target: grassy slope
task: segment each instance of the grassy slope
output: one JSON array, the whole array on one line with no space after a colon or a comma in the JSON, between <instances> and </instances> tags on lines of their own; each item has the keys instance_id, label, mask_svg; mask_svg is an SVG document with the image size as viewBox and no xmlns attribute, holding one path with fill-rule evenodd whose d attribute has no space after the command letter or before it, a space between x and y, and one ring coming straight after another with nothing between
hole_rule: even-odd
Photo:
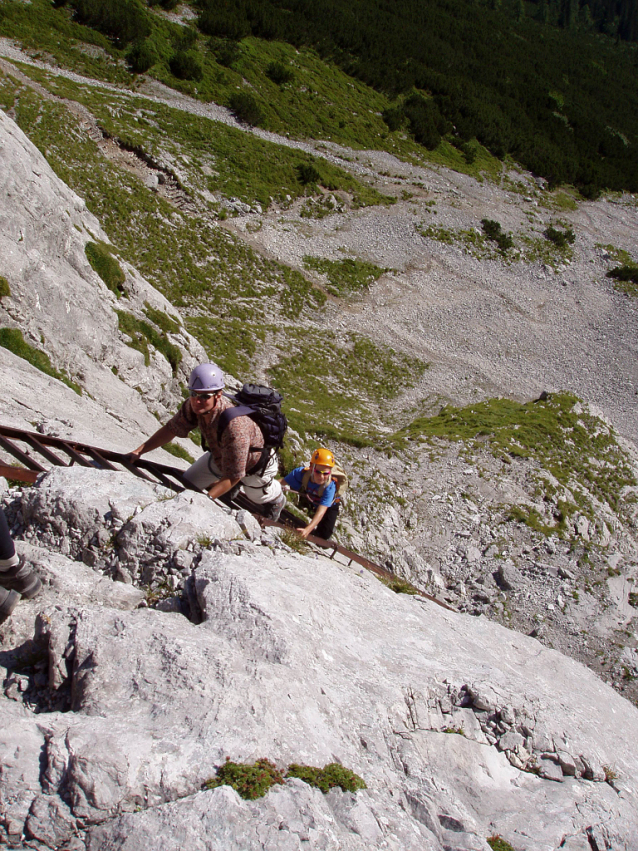
<instances>
[{"instance_id":1,"label":"grassy slope","mask_svg":"<svg viewBox=\"0 0 638 851\"><path fill-rule=\"evenodd\" d=\"M265 346L280 353L268 376L286 392L293 424L303 430L306 414L315 422L324 422L331 437L359 442L374 439L375 429L384 426L380 402L416 380L425 366L363 339L330 339L322 332L320 361L312 332L298 328L311 326L314 313L326 296L297 271L265 259L215 224L216 204L201 202L202 216L185 215L146 187L133 175L106 161L62 102L44 98L9 77L0 77L0 106L13 109L18 124L47 157L57 174L86 200L88 208L97 215L120 256L130 262L187 315L187 326L224 368L249 380ZM160 107L151 112L146 101L124 93L117 97L25 68L55 94L88 106L105 129L148 153L179 164L180 171L194 187L207 180L203 168L221 165L216 180L224 184L222 192L252 200L281 193L283 187L298 196L308 191L296 178L296 165L309 159L305 154L263 141L225 126ZM359 203L386 199L336 169L328 170L321 161L317 167L326 172ZM376 386L372 378L374 365L380 362L401 377L389 391ZM256 169L243 169L225 155L237 141L243 144L243 156L258 163ZM353 367L361 382L360 392L351 397L350 384ZM309 382L321 403L314 411L306 390ZM119 303L126 309L126 296Z\"/></svg>"}]
</instances>

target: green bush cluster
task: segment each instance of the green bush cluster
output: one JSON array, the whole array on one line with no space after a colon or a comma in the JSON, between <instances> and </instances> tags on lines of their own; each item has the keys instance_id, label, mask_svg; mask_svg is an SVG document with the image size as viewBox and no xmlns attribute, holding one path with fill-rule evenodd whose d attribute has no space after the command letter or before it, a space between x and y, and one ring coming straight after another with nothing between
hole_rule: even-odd
<instances>
[{"instance_id":1,"label":"green bush cluster","mask_svg":"<svg viewBox=\"0 0 638 851\"><path fill-rule=\"evenodd\" d=\"M284 783L284 778L280 770L269 760L263 758L258 760L253 764L242 764L233 762L228 759L217 771L215 777L208 780L203 787L207 789L213 789L223 785L231 786L243 799L253 800L264 796L272 786Z\"/></svg>"},{"instance_id":2,"label":"green bush cluster","mask_svg":"<svg viewBox=\"0 0 638 851\"><path fill-rule=\"evenodd\" d=\"M367 787L363 779L350 770L337 763L328 764L323 769L311 766L291 764L285 774L277 768L274 763L264 758L258 760L253 764L234 763L228 757L226 763L217 769L216 776L205 783L204 788L213 789L223 785L229 785L244 799L253 800L265 795L273 785L282 785L286 777L296 777L326 793L332 788L340 788L344 791L356 792Z\"/></svg>"},{"instance_id":3,"label":"green bush cluster","mask_svg":"<svg viewBox=\"0 0 638 851\"><path fill-rule=\"evenodd\" d=\"M294 71L287 65L285 65L281 62L274 61L269 64L266 69L266 75L271 81L280 86L290 83L294 78Z\"/></svg>"},{"instance_id":4,"label":"green bush cluster","mask_svg":"<svg viewBox=\"0 0 638 851\"><path fill-rule=\"evenodd\" d=\"M121 45L125 45L136 39L143 39L150 34L150 21L143 5L139 0L68 0L69 5L74 9L76 19L81 23L94 28L98 30ZM66 5L67 0L57 0L57 6Z\"/></svg>"},{"instance_id":5,"label":"green bush cluster","mask_svg":"<svg viewBox=\"0 0 638 851\"><path fill-rule=\"evenodd\" d=\"M190 464L193 464L195 460L193 456L183 447L179 444L173 443L167 443L162 448L175 457L185 460Z\"/></svg>"},{"instance_id":6,"label":"green bush cluster","mask_svg":"<svg viewBox=\"0 0 638 851\"><path fill-rule=\"evenodd\" d=\"M398 594L403 593L403 594L414 595L418 594L418 590L410 582L399 577L388 578L382 577L381 582L394 592Z\"/></svg>"},{"instance_id":7,"label":"green bush cluster","mask_svg":"<svg viewBox=\"0 0 638 851\"><path fill-rule=\"evenodd\" d=\"M121 296L126 296L127 292L124 286L125 280L125 274L118 262L112 255L112 248L102 241L97 242L88 242L85 247L85 253L90 264L93 269L100 277L109 289L116 294L118 298Z\"/></svg>"},{"instance_id":8,"label":"green bush cluster","mask_svg":"<svg viewBox=\"0 0 638 851\"><path fill-rule=\"evenodd\" d=\"M511 844L505 840L499 835L492 835L486 840L492 851L516 851Z\"/></svg>"},{"instance_id":9,"label":"green bush cluster","mask_svg":"<svg viewBox=\"0 0 638 851\"><path fill-rule=\"evenodd\" d=\"M367 788L365 781L355 773L338 763L331 763L322 768L291 763L285 777L296 777L310 785L319 789L325 794L332 788L340 788L344 791L354 792Z\"/></svg>"},{"instance_id":10,"label":"green bush cluster","mask_svg":"<svg viewBox=\"0 0 638 851\"><path fill-rule=\"evenodd\" d=\"M555 244L558 248L563 249L574 243L575 239L574 231L570 228L566 228L563 230L559 230L551 225L544 231L545 238Z\"/></svg>"},{"instance_id":11,"label":"green bush cluster","mask_svg":"<svg viewBox=\"0 0 638 851\"><path fill-rule=\"evenodd\" d=\"M65 373L54 368L51 363L49 356L44 352L33 347L24 340L22 333L18 328L0 328L0 345L25 360L45 374L61 381L80 395L82 395L82 388L70 379Z\"/></svg>"},{"instance_id":12,"label":"green bush cluster","mask_svg":"<svg viewBox=\"0 0 638 851\"><path fill-rule=\"evenodd\" d=\"M264 116L260 105L254 95L249 92L243 91L232 93L229 100L229 106L231 110L241 122L254 126L259 126L263 124Z\"/></svg>"},{"instance_id":13,"label":"green bush cluster","mask_svg":"<svg viewBox=\"0 0 638 851\"><path fill-rule=\"evenodd\" d=\"M513 240L511 236L503 231L500 223L489 219L482 219L481 222L482 229L486 237L496 243L501 253L505 254L507 250L513 246Z\"/></svg>"},{"instance_id":14,"label":"green bush cluster","mask_svg":"<svg viewBox=\"0 0 638 851\"><path fill-rule=\"evenodd\" d=\"M152 325L145 321L137 318L129 312L117 310L119 330L131 338L127 345L143 354L145 363L148 367L150 362L149 343L163 355L170 364L175 376L182 357L180 349L168 341L165 336Z\"/></svg>"},{"instance_id":15,"label":"green bush cluster","mask_svg":"<svg viewBox=\"0 0 638 851\"><path fill-rule=\"evenodd\" d=\"M4 276L0 275L0 299L10 296L11 292L8 280Z\"/></svg>"},{"instance_id":16,"label":"green bush cluster","mask_svg":"<svg viewBox=\"0 0 638 851\"><path fill-rule=\"evenodd\" d=\"M611 270L607 273L607 277L615 279L622 282L630 282L638 284L638 265L622 265Z\"/></svg>"}]
</instances>

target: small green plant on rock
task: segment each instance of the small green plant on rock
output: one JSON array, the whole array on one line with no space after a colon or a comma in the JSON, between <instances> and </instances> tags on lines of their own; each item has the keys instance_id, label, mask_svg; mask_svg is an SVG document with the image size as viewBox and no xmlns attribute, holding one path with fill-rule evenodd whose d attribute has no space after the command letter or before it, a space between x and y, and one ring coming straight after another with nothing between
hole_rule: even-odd
<instances>
[{"instance_id":1,"label":"small green plant on rock","mask_svg":"<svg viewBox=\"0 0 638 851\"><path fill-rule=\"evenodd\" d=\"M307 553L309 549L308 543L299 535L297 531L289 528L287 528L279 531L279 539L287 546L294 551L301 554Z\"/></svg>"},{"instance_id":2,"label":"small green plant on rock","mask_svg":"<svg viewBox=\"0 0 638 851\"><path fill-rule=\"evenodd\" d=\"M345 791L354 792L358 790L367 788L365 781L358 775L338 763L327 764L323 769L311 766L295 764L291 764L285 777L295 777L319 789L325 794L332 788L338 787Z\"/></svg>"},{"instance_id":3,"label":"small green plant on rock","mask_svg":"<svg viewBox=\"0 0 638 851\"><path fill-rule=\"evenodd\" d=\"M11 294L9 283L5 277L0 275L0 299L10 296Z\"/></svg>"},{"instance_id":4,"label":"small green plant on rock","mask_svg":"<svg viewBox=\"0 0 638 851\"><path fill-rule=\"evenodd\" d=\"M231 786L241 797L247 800L254 800L264 796L273 785L280 785L284 783L283 775L272 762L264 758L258 760L253 764L243 764L232 762L228 757L225 764L218 768L215 777L208 780L204 785L204 789L214 789L223 785Z\"/></svg>"},{"instance_id":5,"label":"small green plant on rock","mask_svg":"<svg viewBox=\"0 0 638 851\"><path fill-rule=\"evenodd\" d=\"M492 849L492 851L516 851L511 844L505 840L499 835L494 835L486 839L488 844Z\"/></svg>"},{"instance_id":6,"label":"small green plant on rock","mask_svg":"<svg viewBox=\"0 0 638 851\"><path fill-rule=\"evenodd\" d=\"M125 280L125 274L117 261L112 255L112 248L102 241L98 242L88 242L85 247L85 253L90 264L93 269L99 276L110 290L119 298L128 294L124 286Z\"/></svg>"},{"instance_id":7,"label":"small green plant on rock","mask_svg":"<svg viewBox=\"0 0 638 851\"><path fill-rule=\"evenodd\" d=\"M192 465L195 461L193 457L185 448L178 444L169 443L164 445L163 449L171 454L175 457L180 458L186 461Z\"/></svg>"},{"instance_id":8,"label":"small green plant on rock","mask_svg":"<svg viewBox=\"0 0 638 851\"><path fill-rule=\"evenodd\" d=\"M83 391L78 384L72 381L64 371L60 371L54 368L48 355L44 352L35 348L25 341L20 330L13 328L0 328L0 345L28 362L42 372L61 381L81 396Z\"/></svg>"},{"instance_id":9,"label":"small green plant on rock","mask_svg":"<svg viewBox=\"0 0 638 851\"><path fill-rule=\"evenodd\" d=\"M411 583L406 580L399 578L401 577L387 578L384 577L379 580L395 593L399 594L418 595L418 590Z\"/></svg>"}]
</instances>

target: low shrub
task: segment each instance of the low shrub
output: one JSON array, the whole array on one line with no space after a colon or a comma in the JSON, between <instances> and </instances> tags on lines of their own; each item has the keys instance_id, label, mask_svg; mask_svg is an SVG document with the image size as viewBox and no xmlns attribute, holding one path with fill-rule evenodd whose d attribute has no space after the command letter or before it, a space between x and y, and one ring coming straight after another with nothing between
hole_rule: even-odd
<instances>
[{"instance_id":1,"label":"low shrub","mask_svg":"<svg viewBox=\"0 0 638 851\"><path fill-rule=\"evenodd\" d=\"M319 789L325 794L332 788L338 787L345 791L354 792L358 790L367 788L365 781L359 776L350 770L337 763L327 764L323 769L311 766L295 764L290 764L286 777L296 777L310 785Z\"/></svg>"},{"instance_id":2,"label":"low shrub","mask_svg":"<svg viewBox=\"0 0 638 851\"><path fill-rule=\"evenodd\" d=\"M163 449L173 456L187 461L189 464L193 464L195 460L191 454L183 447L179 444L170 443L163 445Z\"/></svg>"},{"instance_id":3,"label":"low shrub","mask_svg":"<svg viewBox=\"0 0 638 851\"><path fill-rule=\"evenodd\" d=\"M232 94L229 101L229 106L231 110L241 122L254 126L258 126L263 123L264 117L261 109L256 99L251 93L241 91Z\"/></svg>"},{"instance_id":4,"label":"low shrub","mask_svg":"<svg viewBox=\"0 0 638 851\"><path fill-rule=\"evenodd\" d=\"M179 50L175 52L169 61L169 66L172 74L179 79L198 81L202 79L204 74L201 59L195 50L186 49L188 50Z\"/></svg>"},{"instance_id":5,"label":"low shrub","mask_svg":"<svg viewBox=\"0 0 638 851\"><path fill-rule=\"evenodd\" d=\"M401 593L410 595L414 595L418 594L418 590L408 581L397 577L389 578L381 577L381 582L394 592L398 594Z\"/></svg>"},{"instance_id":6,"label":"low shrub","mask_svg":"<svg viewBox=\"0 0 638 851\"><path fill-rule=\"evenodd\" d=\"M225 67L230 68L238 61L241 56L241 48L237 41L225 38L212 37L208 42L208 48L213 54L217 62Z\"/></svg>"},{"instance_id":7,"label":"low shrub","mask_svg":"<svg viewBox=\"0 0 638 851\"><path fill-rule=\"evenodd\" d=\"M567 248L567 246L573 244L575 240L575 235L573 229L567 228L562 231L557 229L550 225L544 232L544 236L550 241L554 243L558 248L563 249Z\"/></svg>"},{"instance_id":8,"label":"low shrub","mask_svg":"<svg viewBox=\"0 0 638 851\"><path fill-rule=\"evenodd\" d=\"M112 248L102 241L97 242L88 242L85 247L85 253L90 264L93 269L100 277L106 285L119 299L122 295L127 296L127 292L124 286L125 280L125 274L118 262L112 255Z\"/></svg>"},{"instance_id":9,"label":"low shrub","mask_svg":"<svg viewBox=\"0 0 638 851\"><path fill-rule=\"evenodd\" d=\"M504 254L509 248L513 247L513 241L511 236L503 231L500 224L494 220L482 219L481 224L484 233L487 238L495 242L498 246L500 251Z\"/></svg>"},{"instance_id":10,"label":"low shrub","mask_svg":"<svg viewBox=\"0 0 638 851\"><path fill-rule=\"evenodd\" d=\"M321 182L321 176L317 168L311 163L300 163L296 168L299 181L304 185L313 185Z\"/></svg>"},{"instance_id":11,"label":"low shrub","mask_svg":"<svg viewBox=\"0 0 638 851\"><path fill-rule=\"evenodd\" d=\"M638 285L638 265L621 265L611 270L607 273L607 277L623 282L631 282Z\"/></svg>"},{"instance_id":12,"label":"low shrub","mask_svg":"<svg viewBox=\"0 0 638 851\"><path fill-rule=\"evenodd\" d=\"M284 779L282 774L273 763L263 757L252 764L242 764L233 762L228 759L224 765L217 769L216 776L205 783L204 788L213 789L223 785L231 786L241 797L247 800L253 800L264 796L273 785L284 784Z\"/></svg>"},{"instance_id":13,"label":"low shrub","mask_svg":"<svg viewBox=\"0 0 638 851\"><path fill-rule=\"evenodd\" d=\"M154 42L150 39L144 39L143 41L137 42L132 46L127 55L127 61L132 72L138 74L144 73L159 61L159 55Z\"/></svg>"},{"instance_id":14,"label":"low shrub","mask_svg":"<svg viewBox=\"0 0 638 851\"><path fill-rule=\"evenodd\" d=\"M493 835L486 840L492 851L515 851L512 845L505 840L499 835Z\"/></svg>"},{"instance_id":15,"label":"low shrub","mask_svg":"<svg viewBox=\"0 0 638 851\"><path fill-rule=\"evenodd\" d=\"M9 283L5 277L0 275L0 299L10 296L11 294Z\"/></svg>"},{"instance_id":16,"label":"low shrub","mask_svg":"<svg viewBox=\"0 0 638 851\"><path fill-rule=\"evenodd\" d=\"M268 66L265 73L271 81L280 86L290 83L294 78L294 73L290 67L280 62L271 62Z\"/></svg>"}]
</instances>

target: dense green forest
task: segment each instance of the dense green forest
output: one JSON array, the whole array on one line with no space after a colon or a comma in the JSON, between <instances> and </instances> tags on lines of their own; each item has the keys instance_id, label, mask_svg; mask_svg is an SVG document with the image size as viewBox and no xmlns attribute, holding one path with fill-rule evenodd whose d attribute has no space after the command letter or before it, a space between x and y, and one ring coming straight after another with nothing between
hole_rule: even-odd
<instances>
[{"instance_id":1,"label":"dense green forest","mask_svg":"<svg viewBox=\"0 0 638 851\"><path fill-rule=\"evenodd\" d=\"M197 28L182 28L167 56L150 6L175 8L173 0L55 0L54 5L71 7L76 20L102 32L126 53L133 72L147 71L163 60L175 78L198 80L204 75L203 55L212 53L219 67L231 67L240 41L248 35L312 49L350 75L392 99L383 115L389 133L406 132L427 149L437 148L443 136L471 159L477 141L499 158L507 155L553 185L569 182L590 198L603 189L638 191L638 52L637 0L537 0L370 0L194 0ZM264 112L255 93L240 90L228 103L244 121L261 123ZM275 83L286 87L294 73L287 64L275 63L265 71Z\"/></svg>"}]
</instances>

